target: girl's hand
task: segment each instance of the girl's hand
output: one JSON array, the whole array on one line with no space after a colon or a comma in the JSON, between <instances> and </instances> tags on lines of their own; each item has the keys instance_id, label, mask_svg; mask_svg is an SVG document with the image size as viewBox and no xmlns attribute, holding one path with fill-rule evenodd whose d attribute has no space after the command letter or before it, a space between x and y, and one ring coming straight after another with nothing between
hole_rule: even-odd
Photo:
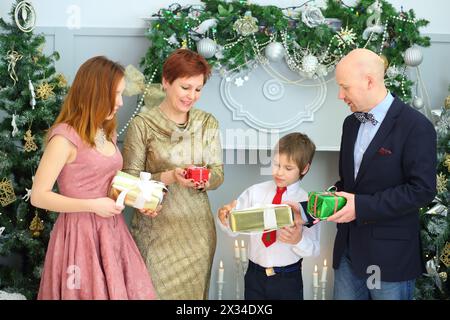
<instances>
[{"instance_id":1,"label":"girl's hand","mask_svg":"<svg viewBox=\"0 0 450 320\"><path fill-rule=\"evenodd\" d=\"M91 205L92 209L90 211L94 212L97 215L104 218L109 218L114 216L115 215L121 214L121 213L125 206L117 207L115 201L110 198L106 197L102 198L92 199L92 203Z\"/></svg>"}]
</instances>

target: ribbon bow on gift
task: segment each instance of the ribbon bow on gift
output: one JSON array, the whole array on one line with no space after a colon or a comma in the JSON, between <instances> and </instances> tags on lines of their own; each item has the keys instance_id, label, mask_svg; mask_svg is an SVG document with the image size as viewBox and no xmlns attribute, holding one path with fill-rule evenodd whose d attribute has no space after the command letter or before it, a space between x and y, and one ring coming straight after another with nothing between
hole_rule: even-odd
<instances>
[{"instance_id":1,"label":"ribbon bow on gift","mask_svg":"<svg viewBox=\"0 0 450 320\"><path fill-rule=\"evenodd\" d=\"M152 197L154 197L153 192L158 183L158 182L151 180L151 173L147 172L140 172L140 180L134 180L119 176L114 177L114 182L122 183L131 186L128 188L122 188L121 192L117 198L116 203L117 206L124 206L126 196L129 192L137 187L140 191L136 198L134 202L133 207L139 209L143 209L145 202L152 200ZM120 187L115 187L118 189ZM162 201L162 199L159 200Z\"/></svg>"}]
</instances>

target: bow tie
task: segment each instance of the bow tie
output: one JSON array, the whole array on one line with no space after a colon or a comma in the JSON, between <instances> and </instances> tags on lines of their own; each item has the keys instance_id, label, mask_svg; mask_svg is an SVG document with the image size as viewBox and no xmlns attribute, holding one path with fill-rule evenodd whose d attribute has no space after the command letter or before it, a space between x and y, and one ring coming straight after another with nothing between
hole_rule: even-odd
<instances>
[{"instance_id":1,"label":"bow tie","mask_svg":"<svg viewBox=\"0 0 450 320\"><path fill-rule=\"evenodd\" d=\"M374 125L376 125L378 122L375 118L373 114L364 112L355 112L354 114L357 119L362 123L365 123L369 121Z\"/></svg>"}]
</instances>

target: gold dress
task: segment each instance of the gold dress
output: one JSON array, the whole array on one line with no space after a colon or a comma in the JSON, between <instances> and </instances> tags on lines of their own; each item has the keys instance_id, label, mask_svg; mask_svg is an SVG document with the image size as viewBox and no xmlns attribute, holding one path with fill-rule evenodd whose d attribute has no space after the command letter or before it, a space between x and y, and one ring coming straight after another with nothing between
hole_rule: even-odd
<instances>
[{"instance_id":1,"label":"gold dress","mask_svg":"<svg viewBox=\"0 0 450 320\"><path fill-rule=\"evenodd\" d=\"M154 218L145 216L136 211L131 222L131 231L152 277L153 283L160 299L207 299L213 258L216 245L216 234L214 221L207 193L196 189L183 187L175 183L168 186L169 190L164 199L161 212ZM179 167L183 168L189 165L207 166L211 173L209 189L215 189L223 183L223 170L222 153L217 120L210 114L197 109L190 109L186 127L181 127L167 117L159 107L153 107L137 115L130 124L124 143L123 155L124 161L124 171L137 176L142 171L152 172L152 179L159 180L162 172Z\"/></svg>"}]
</instances>

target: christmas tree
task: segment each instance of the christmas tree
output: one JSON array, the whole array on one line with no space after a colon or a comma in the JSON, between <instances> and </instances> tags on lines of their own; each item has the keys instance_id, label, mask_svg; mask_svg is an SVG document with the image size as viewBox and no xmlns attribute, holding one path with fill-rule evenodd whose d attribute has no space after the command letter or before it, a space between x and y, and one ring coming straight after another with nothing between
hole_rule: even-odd
<instances>
[{"instance_id":1,"label":"christmas tree","mask_svg":"<svg viewBox=\"0 0 450 320\"><path fill-rule=\"evenodd\" d=\"M54 63L59 57L56 52L48 56L43 54L44 36L33 34L35 15L34 10L29 3L17 1L10 12L11 24L0 18L0 169L0 290L23 293L28 299L34 298L37 293L44 259L50 232L56 215L32 206L29 199L33 176L37 169L42 152L47 129L51 126L58 113L66 91L67 83L63 75L56 73Z\"/></svg>"},{"instance_id":2,"label":"christmas tree","mask_svg":"<svg viewBox=\"0 0 450 320\"><path fill-rule=\"evenodd\" d=\"M437 156L438 160L437 175L437 196L434 202L428 207L422 209L421 216L421 224L422 222L421 234L424 258L426 262L427 274L417 280L416 289L416 299L450 299L450 282L447 278L450 271L450 216L448 212L450 201L449 185L450 167L450 104L446 102L445 106L442 110L436 125L438 141L437 142Z\"/></svg>"}]
</instances>

